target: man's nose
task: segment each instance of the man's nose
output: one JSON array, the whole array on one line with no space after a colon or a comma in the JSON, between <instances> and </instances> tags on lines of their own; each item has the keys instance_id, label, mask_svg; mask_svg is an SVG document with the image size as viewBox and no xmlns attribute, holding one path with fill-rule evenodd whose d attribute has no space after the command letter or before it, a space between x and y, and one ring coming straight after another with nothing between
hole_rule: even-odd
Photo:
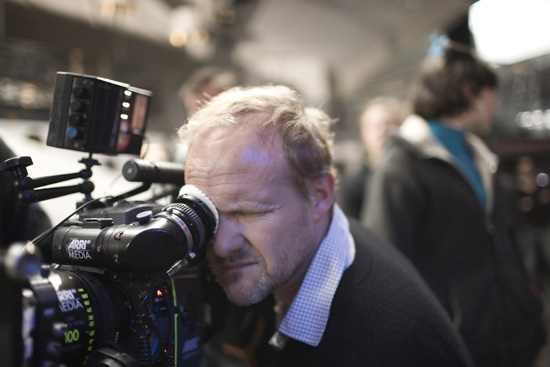
<instances>
[{"instance_id":1,"label":"man's nose","mask_svg":"<svg viewBox=\"0 0 550 367\"><path fill-rule=\"evenodd\" d=\"M244 240L240 233L241 224L239 222L225 218L224 216L220 216L219 220L218 229L211 248L215 255L220 258L230 258L234 253L239 251L243 246Z\"/></svg>"}]
</instances>

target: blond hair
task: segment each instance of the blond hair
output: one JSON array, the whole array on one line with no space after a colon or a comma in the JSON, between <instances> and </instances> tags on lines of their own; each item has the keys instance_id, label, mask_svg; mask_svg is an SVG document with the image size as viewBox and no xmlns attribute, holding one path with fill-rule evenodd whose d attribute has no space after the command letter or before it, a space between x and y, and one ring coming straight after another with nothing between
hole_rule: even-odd
<instances>
[{"instance_id":1,"label":"blond hair","mask_svg":"<svg viewBox=\"0 0 550 367\"><path fill-rule=\"evenodd\" d=\"M333 165L333 147L334 135L333 128L335 121L320 109L305 107L304 102L297 92L288 87L280 85L267 85L256 87L235 87L221 93L214 97L192 116L179 130L180 138L187 140L190 147L198 136L218 127L235 125L252 122L257 124L259 128L270 126L278 126L283 149L300 192L307 194L307 180L319 178L329 172L335 173ZM261 113L267 117L261 120L245 118L251 113Z\"/></svg>"}]
</instances>

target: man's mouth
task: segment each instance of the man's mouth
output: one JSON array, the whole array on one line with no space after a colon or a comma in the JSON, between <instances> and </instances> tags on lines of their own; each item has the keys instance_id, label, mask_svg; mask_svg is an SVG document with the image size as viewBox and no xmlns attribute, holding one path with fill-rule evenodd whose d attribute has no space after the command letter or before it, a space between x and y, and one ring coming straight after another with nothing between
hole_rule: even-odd
<instances>
[{"instance_id":1,"label":"man's mouth","mask_svg":"<svg viewBox=\"0 0 550 367\"><path fill-rule=\"evenodd\" d=\"M240 272L250 268L256 264L253 262L229 262L225 263L219 264L219 270L221 274L226 276L232 274Z\"/></svg>"},{"instance_id":2,"label":"man's mouth","mask_svg":"<svg viewBox=\"0 0 550 367\"><path fill-rule=\"evenodd\" d=\"M243 268L255 264L252 262L226 262L228 263L224 263L220 264L221 269L233 270L234 269Z\"/></svg>"}]
</instances>

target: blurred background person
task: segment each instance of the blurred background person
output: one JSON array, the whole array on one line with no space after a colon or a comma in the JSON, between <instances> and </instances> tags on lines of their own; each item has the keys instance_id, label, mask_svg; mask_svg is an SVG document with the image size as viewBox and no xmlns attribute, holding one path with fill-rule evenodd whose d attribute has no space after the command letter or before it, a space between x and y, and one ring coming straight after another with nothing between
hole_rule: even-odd
<instances>
[{"instance_id":1,"label":"blurred background person","mask_svg":"<svg viewBox=\"0 0 550 367\"><path fill-rule=\"evenodd\" d=\"M495 177L498 161L482 139L490 133L496 105L495 90L498 81L495 72L463 47L451 43L446 46L442 56L427 58L414 84L411 102L413 115L407 117L396 135L390 138L384 155L372 177L365 220L365 224L398 248L412 260L449 314L462 336L478 366L513 367L534 366L544 344L546 336L542 319L542 309L539 295L530 282L519 257L512 233L515 224L513 210L504 198Z\"/></svg>"},{"instance_id":2,"label":"blurred background person","mask_svg":"<svg viewBox=\"0 0 550 367\"><path fill-rule=\"evenodd\" d=\"M203 104L219 93L237 85L238 80L237 75L234 71L228 69L215 66L204 66L194 71L184 82L180 88L178 94L184 106L187 118L191 117ZM181 141L177 145L174 159L176 162L185 163L188 149L188 147L185 141Z\"/></svg>"},{"instance_id":3,"label":"blurred background person","mask_svg":"<svg viewBox=\"0 0 550 367\"><path fill-rule=\"evenodd\" d=\"M204 103L214 96L227 89L231 88L237 84L237 75L231 70L215 66L204 66L194 71L186 80L179 90L179 95L182 100L188 116L192 116Z\"/></svg>"},{"instance_id":4,"label":"blurred background person","mask_svg":"<svg viewBox=\"0 0 550 367\"><path fill-rule=\"evenodd\" d=\"M540 166L535 157L528 155L521 155L515 163L512 178L513 205L517 207L518 223L517 236L521 257L528 273L536 284L542 295L545 307L544 312L545 325L550 325L550 310L548 306L550 302L550 191L548 174ZM550 357L547 352L541 367L550 366Z\"/></svg>"},{"instance_id":5,"label":"blurred background person","mask_svg":"<svg viewBox=\"0 0 550 367\"><path fill-rule=\"evenodd\" d=\"M381 96L368 101L363 108L359 116L358 123L363 151L363 157L359 170L348 177L343 177L339 193L339 203L345 213L349 216L359 219L363 205L366 201L367 189L372 170L378 162L387 139L389 135L395 131L402 121L402 104L400 100L394 97L388 96Z\"/></svg>"},{"instance_id":6,"label":"blurred background person","mask_svg":"<svg viewBox=\"0 0 550 367\"><path fill-rule=\"evenodd\" d=\"M541 172L533 157L523 154L516 162L514 176L515 180L516 202L519 212L519 221L518 238L523 260L527 270L533 279L542 290L550 276L550 191L548 174Z\"/></svg>"}]
</instances>

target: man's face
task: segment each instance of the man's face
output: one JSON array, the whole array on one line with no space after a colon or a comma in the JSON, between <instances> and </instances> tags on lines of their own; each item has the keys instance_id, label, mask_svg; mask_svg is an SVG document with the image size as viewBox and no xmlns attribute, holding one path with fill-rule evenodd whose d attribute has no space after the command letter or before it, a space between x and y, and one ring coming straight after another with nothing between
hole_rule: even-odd
<instances>
[{"instance_id":1,"label":"man's face","mask_svg":"<svg viewBox=\"0 0 550 367\"><path fill-rule=\"evenodd\" d=\"M207 249L207 258L215 276L232 302L239 305L258 303L273 291L283 286L292 287L300 283L316 250L311 202L299 194L292 181L290 168L283 153L279 136L275 128L271 127L261 134L250 126L240 127L224 127L197 138L191 146L186 165L186 183L196 186L208 196L219 211L220 219L217 235Z\"/></svg>"},{"instance_id":2,"label":"man's face","mask_svg":"<svg viewBox=\"0 0 550 367\"><path fill-rule=\"evenodd\" d=\"M380 105L373 105L362 114L360 123L361 125L361 138L371 164L374 165L377 163L386 143L388 137L392 132L396 130L399 124L398 117L387 107Z\"/></svg>"}]
</instances>

